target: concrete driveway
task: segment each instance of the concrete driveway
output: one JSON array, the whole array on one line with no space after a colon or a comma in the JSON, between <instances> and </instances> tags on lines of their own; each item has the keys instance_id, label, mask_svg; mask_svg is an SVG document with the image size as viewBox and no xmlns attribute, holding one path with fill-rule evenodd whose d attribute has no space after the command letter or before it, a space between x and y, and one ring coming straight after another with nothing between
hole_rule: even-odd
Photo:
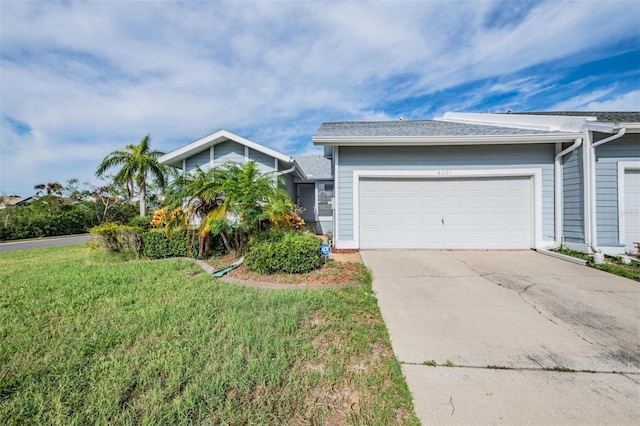
<instances>
[{"instance_id":1,"label":"concrete driveway","mask_svg":"<svg viewBox=\"0 0 640 426\"><path fill-rule=\"evenodd\" d=\"M414 398L417 414L425 424L640 424L640 283L529 251L362 251L362 259L373 271L373 287L390 334L394 351L400 361ZM438 367L423 365L434 360Z\"/></svg>"}]
</instances>

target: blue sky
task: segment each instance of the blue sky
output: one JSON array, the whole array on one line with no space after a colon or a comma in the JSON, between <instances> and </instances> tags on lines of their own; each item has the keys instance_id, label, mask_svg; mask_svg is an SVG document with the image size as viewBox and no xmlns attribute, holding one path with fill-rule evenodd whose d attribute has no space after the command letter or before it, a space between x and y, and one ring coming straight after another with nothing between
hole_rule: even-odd
<instances>
[{"instance_id":1,"label":"blue sky","mask_svg":"<svg viewBox=\"0 0 640 426\"><path fill-rule=\"evenodd\" d=\"M0 194L32 195L34 184L75 179L99 183L92 175L103 156L151 133L153 147L167 152L222 128L289 154L320 153L311 143L311 137L323 121L410 119L430 119L451 111L472 112L542 110L640 110L640 2L635 0L579 1L478 0L474 1L282 1L172 2L168 1L30 2L0 0Z\"/></svg>"}]
</instances>

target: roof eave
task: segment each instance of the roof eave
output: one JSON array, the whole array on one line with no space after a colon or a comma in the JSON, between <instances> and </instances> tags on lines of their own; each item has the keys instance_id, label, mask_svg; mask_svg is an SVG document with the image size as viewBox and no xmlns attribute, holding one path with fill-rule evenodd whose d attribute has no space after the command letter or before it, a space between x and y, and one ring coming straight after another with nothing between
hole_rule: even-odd
<instances>
[{"instance_id":1,"label":"roof eave","mask_svg":"<svg viewBox=\"0 0 640 426\"><path fill-rule=\"evenodd\" d=\"M164 155L158 158L159 163L181 168L182 164L182 160L187 158L198 152L217 144L223 139L233 141L270 156L288 164L293 162L293 158L289 156L225 130L220 130L215 132Z\"/></svg>"},{"instance_id":2,"label":"roof eave","mask_svg":"<svg viewBox=\"0 0 640 426\"><path fill-rule=\"evenodd\" d=\"M540 143L571 142L578 138L584 136L580 133L555 133L551 134L500 135L481 135L463 136L438 136L430 137L418 136L414 137L402 136L362 136L356 137L352 136L318 137L312 137L313 144L323 146L329 145L346 146L392 146L405 145L409 146L450 145L485 145L523 143Z\"/></svg>"}]
</instances>

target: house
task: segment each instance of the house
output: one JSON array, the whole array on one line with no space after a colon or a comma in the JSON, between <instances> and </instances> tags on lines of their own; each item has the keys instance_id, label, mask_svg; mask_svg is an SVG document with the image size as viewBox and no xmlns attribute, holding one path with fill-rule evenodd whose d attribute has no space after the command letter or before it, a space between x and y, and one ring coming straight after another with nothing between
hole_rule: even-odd
<instances>
[{"instance_id":1,"label":"house","mask_svg":"<svg viewBox=\"0 0 640 426\"><path fill-rule=\"evenodd\" d=\"M23 200L23 197L15 196L3 196L5 197L0 197L0 209L5 209L3 208L15 206Z\"/></svg>"},{"instance_id":2,"label":"house","mask_svg":"<svg viewBox=\"0 0 640 426\"><path fill-rule=\"evenodd\" d=\"M312 138L314 145L324 147L324 155L290 156L224 130L216 132L162 156L160 162L188 172L198 166L206 168L229 162L256 161L263 172L283 176L290 197L303 209L302 218L320 233L332 232L334 245L339 249L377 249L394 248L417 249L543 249L564 245L588 253L620 254L634 250L634 243L640 241L640 112L526 112L503 114L448 113L433 120L408 120L369 122L324 122Z\"/></svg>"},{"instance_id":3,"label":"house","mask_svg":"<svg viewBox=\"0 0 640 426\"><path fill-rule=\"evenodd\" d=\"M260 171L264 174L270 173L283 179L288 193L292 200L304 209L302 216L306 223L316 228L318 233L331 232L332 220L330 205L330 199L332 191L332 183L330 161L321 156L300 156L292 157L225 130L220 130L161 156L158 161L163 164L168 165L187 173L199 167L205 170L228 162L243 163L255 161Z\"/></svg>"},{"instance_id":4,"label":"house","mask_svg":"<svg viewBox=\"0 0 640 426\"><path fill-rule=\"evenodd\" d=\"M640 156L640 113L615 113L548 113L490 114L449 113L436 120L323 123L312 139L314 145L325 147L325 156L332 161L334 178L333 231L335 248L369 249L386 248L483 249L521 249L554 247L563 242L571 247L587 252L601 251L611 254L629 252L640 238L638 213Z\"/></svg>"},{"instance_id":5,"label":"house","mask_svg":"<svg viewBox=\"0 0 640 426\"><path fill-rule=\"evenodd\" d=\"M565 244L572 248L586 252L600 251L612 255L632 252L635 248L633 243L640 241L640 112L528 112L515 114L446 114L445 119L488 122L499 125L510 123L522 126L545 126L556 129L578 129L582 134L582 142L564 158L562 170L563 182L563 200L562 204L563 236Z\"/></svg>"}]
</instances>

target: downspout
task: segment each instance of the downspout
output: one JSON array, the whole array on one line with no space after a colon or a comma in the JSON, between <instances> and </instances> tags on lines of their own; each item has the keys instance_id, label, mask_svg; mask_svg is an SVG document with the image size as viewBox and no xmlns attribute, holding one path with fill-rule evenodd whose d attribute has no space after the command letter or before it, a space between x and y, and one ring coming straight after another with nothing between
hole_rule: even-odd
<instances>
[{"instance_id":1,"label":"downspout","mask_svg":"<svg viewBox=\"0 0 640 426\"><path fill-rule=\"evenodd\" d=\"M281 171L278 172L278 176L282 176L283 175L288 174L296 170L296 166L294 164L291 168Z\"/></svg>"},{"instance_id":2,"label":"downspout","mask_svg":"<svg viewBox=\"0 0 640 426\"><path fill-rule=\"evenodd\" d=\"M589 216L590 214L591 236L591 240L588 245L594 254L593 258L595 263L598 264L603 262L603 255L597 244L596 201L596 152L595 148L599 146L622 137L626 133L626 128L621 128L616 134L591 144L591 148L589 166L590 177L589 181L590 207Z\"/></svg>"},{"instance_id":3,"label":"downspout","mask_svg":"<svg viewBox=\"0 0 640 426\"><path fill-rule=\"evenodd\" d=\"M560 247L562 243L563 217L563 175L561 159L564 156L579 148L583 142L583 138L577 138L572 145L557 153L554 158L555 190L555 236L553 245L548 249L554 249Z\"/></svg>"}]
</instances>

